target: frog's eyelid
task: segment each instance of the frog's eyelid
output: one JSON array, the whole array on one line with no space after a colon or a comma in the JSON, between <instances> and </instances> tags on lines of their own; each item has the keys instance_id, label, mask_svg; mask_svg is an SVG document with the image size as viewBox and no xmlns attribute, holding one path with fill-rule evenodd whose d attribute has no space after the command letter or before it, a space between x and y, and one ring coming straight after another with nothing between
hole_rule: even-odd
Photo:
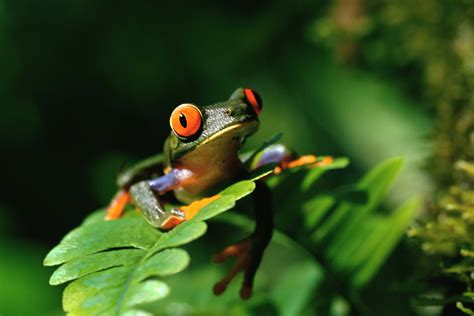
<instances>
[{"instance_id":1,"label":"frog's eyelid","mask_svg":"<svg viewBox=\"0 0 474 316\"><path fill-rule=\"evenodd\" d=\"M256 114L259 115L262 109L262 105L263 105L260 97L256 92L251 89L247 88L244 89L244 94L246 99L250 104L253 108Z\"/></svg>"}]
</instances>

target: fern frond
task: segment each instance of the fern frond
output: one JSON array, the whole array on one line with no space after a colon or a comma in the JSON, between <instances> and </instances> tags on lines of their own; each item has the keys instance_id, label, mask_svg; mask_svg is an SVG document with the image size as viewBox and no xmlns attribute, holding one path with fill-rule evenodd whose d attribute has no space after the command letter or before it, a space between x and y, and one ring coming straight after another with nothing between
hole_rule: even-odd
<instances>
[{"instance_id":1,"label":"fern frond","mask_svg":"<svg viewBox=\"0 0 474 316\"><path fill-rule=\"evenodd\" d=\"M190 260L187 252L177 247L188 243L202 236L206 231L207 226L204 221L232 208L236 201L249 194L255 189L254 181L245 180L230 186L219 194L219 198L206 206L192 219L181 224L167 233L152 228L139 213L129 211L123 218L113 221L102 221L104 211L98 211L84 221L83 225L70 232L46 257L44 264L48 266L61 265L51 276L50 283L54 285L72 281L65 289L63 297L63 309L71 315L89 315L96 314L119 315L133 315L140 312L139 305L159 300L167 296L170 290L161 277L177 273L186 268Z\"/></svg>"}]
</instances>

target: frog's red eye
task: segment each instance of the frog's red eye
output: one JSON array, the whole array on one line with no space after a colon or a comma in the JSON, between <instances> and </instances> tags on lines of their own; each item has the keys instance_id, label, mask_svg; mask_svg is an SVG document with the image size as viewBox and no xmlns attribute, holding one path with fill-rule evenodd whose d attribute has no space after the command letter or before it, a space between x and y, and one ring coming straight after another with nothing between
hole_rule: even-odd
<instances>
[{"instance_id":1,"label":"frog's red eye","mask_svg":"<svg viewBox=\"0 0 474 316\"><path fill-rule=\"evenodd\" d=\"M170 125L175 134L179 135L177 136L188 138L193 136L201 129L202 121L202 116L200 110L195 106L191 104L182 104L177 107L172 113L170 119Z\"/></svg>"},{"instance_id":2,"label":"frog's red eye","mask_svg":"<svg viewBox=\"0 0 474 316\"><path fill-rule=\"evenodd\" d=\"M263 107L262 99L261 98L258 93L254 91L251 89L246 88L245 90L244 88L244 92L246 100L253 108L256 114L259 115Z\"/></svg>"}]
</instances>

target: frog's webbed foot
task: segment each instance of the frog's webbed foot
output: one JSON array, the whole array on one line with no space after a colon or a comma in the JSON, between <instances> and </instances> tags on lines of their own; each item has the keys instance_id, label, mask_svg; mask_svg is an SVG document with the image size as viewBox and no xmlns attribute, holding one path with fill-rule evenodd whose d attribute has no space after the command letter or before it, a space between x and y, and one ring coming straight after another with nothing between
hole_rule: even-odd
<instances>
[{"instance_id":1,"label":"frog's webbed foot","mask_svg":"<svg viewBox=\"0 0 474 316\"><path fill-rule=\"evenodd\" d=\"M165 210L153 191L150 185L147 181L143 181L136 184L131 187L130 190L131 197L134 203L141 211L146 219L151 225L160 229L171 229L180 223L185 220L185 215L181 210L174 208L169 211Z\"/></svg>"},{"instance_id":2,"label":"frog's webbed foot","mask_svg":"<svg viewBox=\"0 0 474 316\"><path fill-rule=\"evenodd\" d=\"M235 257L236 259L233 265L225 277L214 286L214 293L218 295L222 294L226 289L228 285L239 272L243 272L243 283L240 290L240 297L245 300L251 298L254 279L257 270L262 260L263 254L271 240L273 231L273 221L272 216L271 197L270 190L263 181L257 181L254 195L255 199L255 229L250 237L228 247L214 256L212 260L216 263L221 263L225 261L230 257Z\"/></svg>"},{"instance_id":3,"label":"frog's webbed foot","mask_svg":"<svg viewBox=\"0 0 474 316\"><path fill-rule=\"evenodd\" d=\"M254 277L262 257L262 251L256 252L254 247L252 247L253 243L252 239L249 238L227 247L213 257L213 262L218 263L223 263L230 257L236 257L235 262L226 275L222 280L215 284L213 290L215 295L219 295L223 293L229 284L239 272L243 272L244 276L243 283L241 287L240 294L241 299L249 299L252 294L252 289Z\"/></svg>"}]
</instances>

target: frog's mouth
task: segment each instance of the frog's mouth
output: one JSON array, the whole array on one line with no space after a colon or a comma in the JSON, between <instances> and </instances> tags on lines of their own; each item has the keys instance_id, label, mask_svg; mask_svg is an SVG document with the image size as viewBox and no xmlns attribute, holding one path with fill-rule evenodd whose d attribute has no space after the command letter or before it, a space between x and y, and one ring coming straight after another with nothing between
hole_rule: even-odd
<instances>
[{"instance_id":1,"label":"frog's mouth","mask_svg":"<svg viewBox=\"0 0 474 316\"><path fill-rule=\"evenodd\" d=\"M208 143L212 143L219 140L219 143L233 143L237 141L239 145L243 144L243 143L247 137L253 134L257 131L259 126L259 122L255 120L246 121L231 125L212 135L200 145L204 146Z\"/></svg>"}]
</instances>

